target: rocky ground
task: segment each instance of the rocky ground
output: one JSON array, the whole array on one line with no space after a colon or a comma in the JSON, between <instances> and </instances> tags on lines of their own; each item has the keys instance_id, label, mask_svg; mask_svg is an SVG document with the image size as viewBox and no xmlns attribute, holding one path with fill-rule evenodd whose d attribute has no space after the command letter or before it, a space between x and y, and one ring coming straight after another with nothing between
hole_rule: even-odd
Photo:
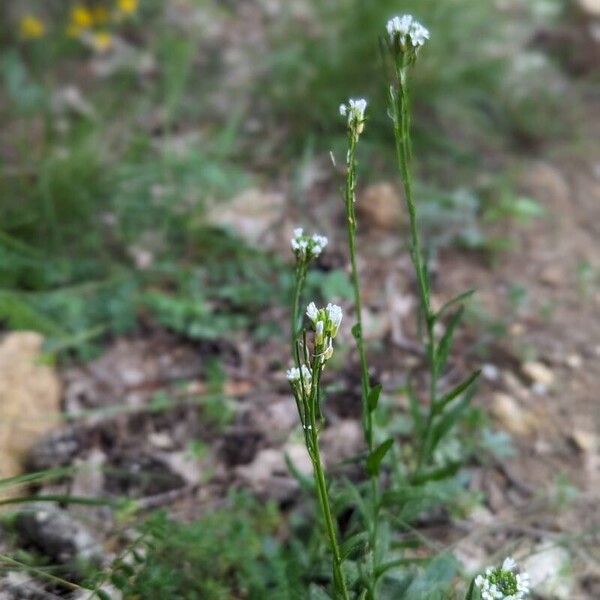
<instances>
[{"instance_id":1,"label":"rocky ground","mask_svg":"<svg viewBox=\"0 0 600 600\"><path fill-rule=\"evenodd\" d=\"M441 252L436 263L435 301L440 302L465 289L477 288L476 310L460 338L458 355L450 377L483 359L484 381L476 402L488 411L496 428L509 432L517 453L489 465L472 467L472 488L485 494L483 504L465 518L449 521L426 533L452 544L457 556L470 567L508 551L522 557L541 597L575 600L600 598L600 410L596 391L600 382L600 151L600 112L594 98L587 98L581 139L576 148L556 144L531 157L516 158L520 191L543 205L545 214L525 225L499 231L511 244L492 264L478 253L448 249ZM167 507L182 518L193 518L220 500L226 490L240 486L285 505L294 501L298 485L286 466L286 453L301 472L311 469L297 431L296 411L281 370L286 342L240 339L209 345L191 344L153 327L134 336L115 340L99 358L87 364L58 369L41 363L41 339L30 333L8 333L0 343L0 423L0 458L3 472L17 473L24 463L27 471L74 467L72 471L33 486L2 490L6 498L31 493L88 498L135 498L141 508ZM402 217L389 207L402 205L395 184L380 181L360 191L361 273L366 292L365 320L374 379L380 380L401 411L406 400L392 391L403 383L406 370L421 361L412 324L415 299L410 267L397 232L388 225ZM50 559L63 564L82 552L102 562L111 553L119 534L110 508L72 505L67 510L33 506L21 516L17 526L25 543L34 541ZM283 185L276 189L247 191L224 210L211 216L215 223L239 226L250 239L283 249L300 214ZM334 466L361 448L359 385L351 352L343 372L350 393L330 397L323 443L325 461ZM325 167L317 160L310 212L314 223L329 223L331 266L344 266L342 208L331 180L317 176ZM16 570L4 576L0 598L50 598L33 583L25 584ZM216 355L226 373L222 385L211 382L207 364ZM506 336L493 336L485 325L501 320L506 326ZM350 340L348 318L340 339ZM510 292L521 288L518 303ZM477 342L486 337L484 355Z\"/></svg>"}]
</instances>

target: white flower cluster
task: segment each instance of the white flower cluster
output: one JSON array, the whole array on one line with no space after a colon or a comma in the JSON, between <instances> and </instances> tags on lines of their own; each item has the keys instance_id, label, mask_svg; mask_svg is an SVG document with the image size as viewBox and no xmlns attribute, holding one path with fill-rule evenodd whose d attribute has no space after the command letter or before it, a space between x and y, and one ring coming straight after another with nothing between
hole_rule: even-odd
<instances>
[{"instance_id":1,"label":"white flower cluster","mask_svg":"<svg viewBox=\"0 0 600 600\"><path fill-rule=\"evenodd\" d=\"M301 391L303 387L306 394L310 394L310 391L312 379L312 374L310 370L306 365L302 365L301 368L294 367L287 370L286 377L292 386L300 391Z\"/></svg>"},{"instance_id":2,"label":"white flower cluster","mask_svg":"<svg viewBox=\"0 0 600 600\"><path fill-rule=\"evenodd\" d=\"M306 314L313 323L315 327L315 331L321 330L324 334L332 338L335 338L338 332L342 319L343 315L341 307L330 303L323 309L318 309L313 301L307 307Z\"/></svg>"},{"instance_id":3,"label":"white flower cluster","mask_svg":"<svg viewBox=\"0 0 600 600\"><path fill-rule=\"evenodd\" d=\"M327 237L315 233L311 236L305 235L302 228L296 228L294 231L294 235L291 241L291 246L296 256L300 260L310 260L319 256L328 243Z\"/></svg>"},{"instance_id":4,"label":"white flower cluster","mask_svg":"<svg viewBox=\"0 0 600 600\"><path fill-rule=\"evenodd\" d=\"M407 48L411 47L415 49L424 45L430 36L429 31L411 15L403 15L401 16L396 16L389 20L387 24L387 32L392 43L398 43L401 48Z\"/></svg>"},{"instance_id":5,"label":"white flower cluster","mask_svg":"<svg viewBox=\"0 0 600 600\"><path fill-rule=\"evenodd\" d=\"M307 307L306 313L310 320L312 321L315 333L315 352L320 354L323 363L331 358L333 354L333 345L332 341L337 335L343 316L341 307L329 303L326 308L318 309L313 301Z\"/></svg>"},{"instance_id":6,"label":"white flower cluster","mask_svg":"<svg viewBox=\"0 0 600 600\"><path fill-rule=\"evenodd\" d=\"M513 558L507 557L500 568L487 567L484 575L478 575L475 580L475 584L479 589L481 594L482 600L522 600L528 596L530 589L530 579L528 573L515 573L517 566Z\"/></svg>"},{"instance_id":7,"label":"white flower cluster","mask_svg":"<svg viewBox=\"0 0 600 600\"><path fill-rule=\"evenodd\" d=\"M349 127L359 133L361 133L364 127L365 113L367 106L367 101L364 99L349 99L347 104L340 104L339 111L341 116L347 117L347 122Z\"/></svg>"}]
</instances>

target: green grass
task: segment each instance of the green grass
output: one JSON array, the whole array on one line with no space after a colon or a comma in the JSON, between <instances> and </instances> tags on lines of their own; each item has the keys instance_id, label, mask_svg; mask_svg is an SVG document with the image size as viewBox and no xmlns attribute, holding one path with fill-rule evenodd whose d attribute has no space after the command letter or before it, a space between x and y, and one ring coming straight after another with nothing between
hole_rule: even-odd
<instances>
[{"instance_id":1,"label":"green grass","mask_svg":"<svg viewBox=\"0 0 600 600\"><path fill-rule=\"evenodd\" d=\"M270 598L281 600L301 600L306 598L306 564L294 557L294 552L279 539L279 529L282 525L282 517L273 503L264 505L246 495L230 497L224 507L208 513L197 521L186 524L174 521L163 512L154 514L141 529L147 541L146 555L133 575L113 578L128 598L143 598L147 600L173 598L184 600L232 600L240 598L259 600Z\"/></svg>"},{"instance_id":2,"label":"green grass","mask_svg":"<svg viewBox=\"0 0 600 600\"><path fill-rule=\"evenodd\" d=\"M295 147L302 147L308 131L319 132L325 146L342 133L337 111L339 104L348 97L366 97L370 103L367 142L392 144L385 110L386 76L377 41L384 33L386 20L397 13L411 12L431 30L431 39L423 53L412 84L416 104L415 127L416 156L421 148L427 147L427 165L437 180L459 182L460 169L471 175L474 166L481 165L481 152L498 150L519 139L543 139L548 133L547 119L564 111L555 92L539 93L538 84L529 89L529 76L508 82L521 34L515 34L515 22L526 19L528 14L516 16L495 8L493 3L474 0L443 2L436 0L385 0L370 3L357 0L339 0L331 3L309 2L313 15L309 26L289 15L273 24L271 35L271 51L266 57L266 77L260 80L256 93L276 115L275 119L288 124Z\"/></svg>"}]
</instances>

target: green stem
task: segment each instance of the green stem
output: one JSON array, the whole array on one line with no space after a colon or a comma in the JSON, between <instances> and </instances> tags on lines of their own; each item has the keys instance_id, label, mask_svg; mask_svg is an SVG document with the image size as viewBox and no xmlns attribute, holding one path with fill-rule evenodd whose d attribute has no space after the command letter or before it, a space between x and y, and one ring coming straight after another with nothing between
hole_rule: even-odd
<instances>
[{"instance_id":1,"label":"green stem","mask_svg":"<svg viewBox=\"0 0 600 600\"><path fill-rule=\"evenodd\" d=\"M367 399L370 387L367 361L363 338L362 311L362 303L356 257L356 230L357 226L355 212L356 159L355 157L357 138L351 130L349 137L347 172L345 191L345 203L347 223L348 242L351 266L351 277L354 294L354 300L358 333L355 337L359 356L361 376L361 383L363 406L363 424L369 452L373 450L373 424L372 413L368 410Z\"/></svg>"},{"instance_id":2,"label":"green stem","mask_svg":"<svg viewBox=\"0 0 600 600\"><path fill-rule=\"evenodd\" d=\"M363 416L363 430L369 454L374 450L373 431L373 414L368 405L368 397L370 389L369 374L363 335L362 308L362 302L356 256L356 239L357 223L355 211L356 189L356 150L358 135L351 129L348 135L347 173L344 194L347 224L348 243L351 267L351 279L353 288L357 331L355 338L359 355L361 381ZM368 592L367 599L374 600L376 582L373 577L376 571L379 505L379 483L377 475L372 475L370 483L371 503L373 512L371 525L369 529L369 543L372 559L370 572L372 580L366 581Z\"/></svg>"},{"instance_id":3,"label":"green stem","mask_svg":"<svg viewBox=\"0 0 600 600\"><path fill-rule=\"evenodd\" d=\"M303 426L306 447L313 465L317 496L324 522L329 544L333 557L332 567L335 593L340 600L350 600L342 570L342 560L335 525L329 500L326 480L319 448L317 419L321 420L319 405L320 378L322 369L321 356L314 356L312 367L313 378L310 393L302 387L301 394L302 398L295 397L300 419ZM298 325L300 300L307 273L307 265L305 261L297 265L292 306L291 327L291 349L297 368L301 366L300 352L297 342L299 331Z\"/></svg>"},{"instance_id":4,"label":"green stem","mask_svg":"<svg viewBox=\"0 0 600 600\"><path fill-rule=\"evenodd\" d=\"M330 505L326 481L321 459L318 441L318 434L314 419L311 430L312 436L312 451L311 455L315 476L317 491L317 495L325 525L331 551L333 555L333 566L334 588L338 597L344 600L348 600L349 596L342 570L342 560L337 537L336 529Z\"/></svg>"},{"instance_id":5,"label":"green stem","mask_svg":"<svg viewBox=\"0 0 600 600\"><path fill-rule=\"evenodd\" d=\"M299 307L301 297L307 273L307 268L306 261L302 261L297 264L296 269L295 283L294 290L292 307L291 324L290 333L291 337L290 341L292 356L295 360L297 354L296 349L296 342L298 337ZM299 367L298 363L296 366Z\"/></svg>"},{"instance_id":6,"label":"green stem","mask_svg":"<svg viewBox=\"0 0 600 600\"><path fill-rule=\"evenodd\" d=\"M391 97L394 122L397 156L405 193L405 200L409 218L410 253L417 279L422 314L425 322L426 332L426 352L430 373L430 396L429 409L424 432L418 455L417 472L422 468L430 443L437 393L437 384L438 376L435 359L436 347L434 330L435 316L430 304L430 286L424 259L418 221L417 209L413 197L412 180L410 168L411 155L410 118L410 102L407 84L407 66L403 64L398 68L398 95Z\"/></svg>"}]
</instances>

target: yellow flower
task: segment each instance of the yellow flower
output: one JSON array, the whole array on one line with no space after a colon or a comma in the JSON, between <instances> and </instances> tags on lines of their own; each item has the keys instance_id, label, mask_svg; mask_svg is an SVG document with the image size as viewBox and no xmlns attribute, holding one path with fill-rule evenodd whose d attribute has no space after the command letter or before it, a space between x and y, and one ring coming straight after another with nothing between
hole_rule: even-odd
<instances>
[{"instance_id":1,"label":"yellow flower","mask_svg":"<svg viewBox=\"0 0 600 600\"><path fill-rule=\"evenodd\" d=\"M45 32L45 25L41 20L34 16L30 15L27 15L20 20L20 34L25 39L36 39L42 37Z\"/></svg>"},{"instance_id":2,"label":"yellow flower","mask_svg":"<svg viewBox=\"0 0 600 600\"><path fill-rule=\"evenodd\" d=\"M106 52L112 46L113 40L112 36L109 32L103 31L95 32L92 38L92 44L95 50L100 53Z\"/></svg>"},{"instance_id":3,"label":"yellow flower","mask_svg":"<svg viewBox=\"0 0 600 600\"><path fill-rule=\"evenodd\" d=\"M82 5L77 5L72 8L70 16L70 23L67 29L68 35L78 36L85 30L93 26L94 20L94 15L88 8Z\"/></svg>"},{"instance_id":4,"label":"yellow flower","mask_svg":"<svg viewBox=\"0 0 600 600\"><path fill-rule=\"evenodd\" d=\"M137 11L139 3L139 0L117 0L117 6L120 12L124 14L131 15Z\"/></svg>"},{"instance_id":5,"label":"yellow flower","mask_svg":"<svg viewBox=\"0 0 600 600\"><path fill-rule=\"evenodd\" d=\"M108 21L109 17L109 13L106 7L100 4L93 7L92 12L93 21L95 25L100 25L104 24Z\"/></svg>"}]
</instances>

